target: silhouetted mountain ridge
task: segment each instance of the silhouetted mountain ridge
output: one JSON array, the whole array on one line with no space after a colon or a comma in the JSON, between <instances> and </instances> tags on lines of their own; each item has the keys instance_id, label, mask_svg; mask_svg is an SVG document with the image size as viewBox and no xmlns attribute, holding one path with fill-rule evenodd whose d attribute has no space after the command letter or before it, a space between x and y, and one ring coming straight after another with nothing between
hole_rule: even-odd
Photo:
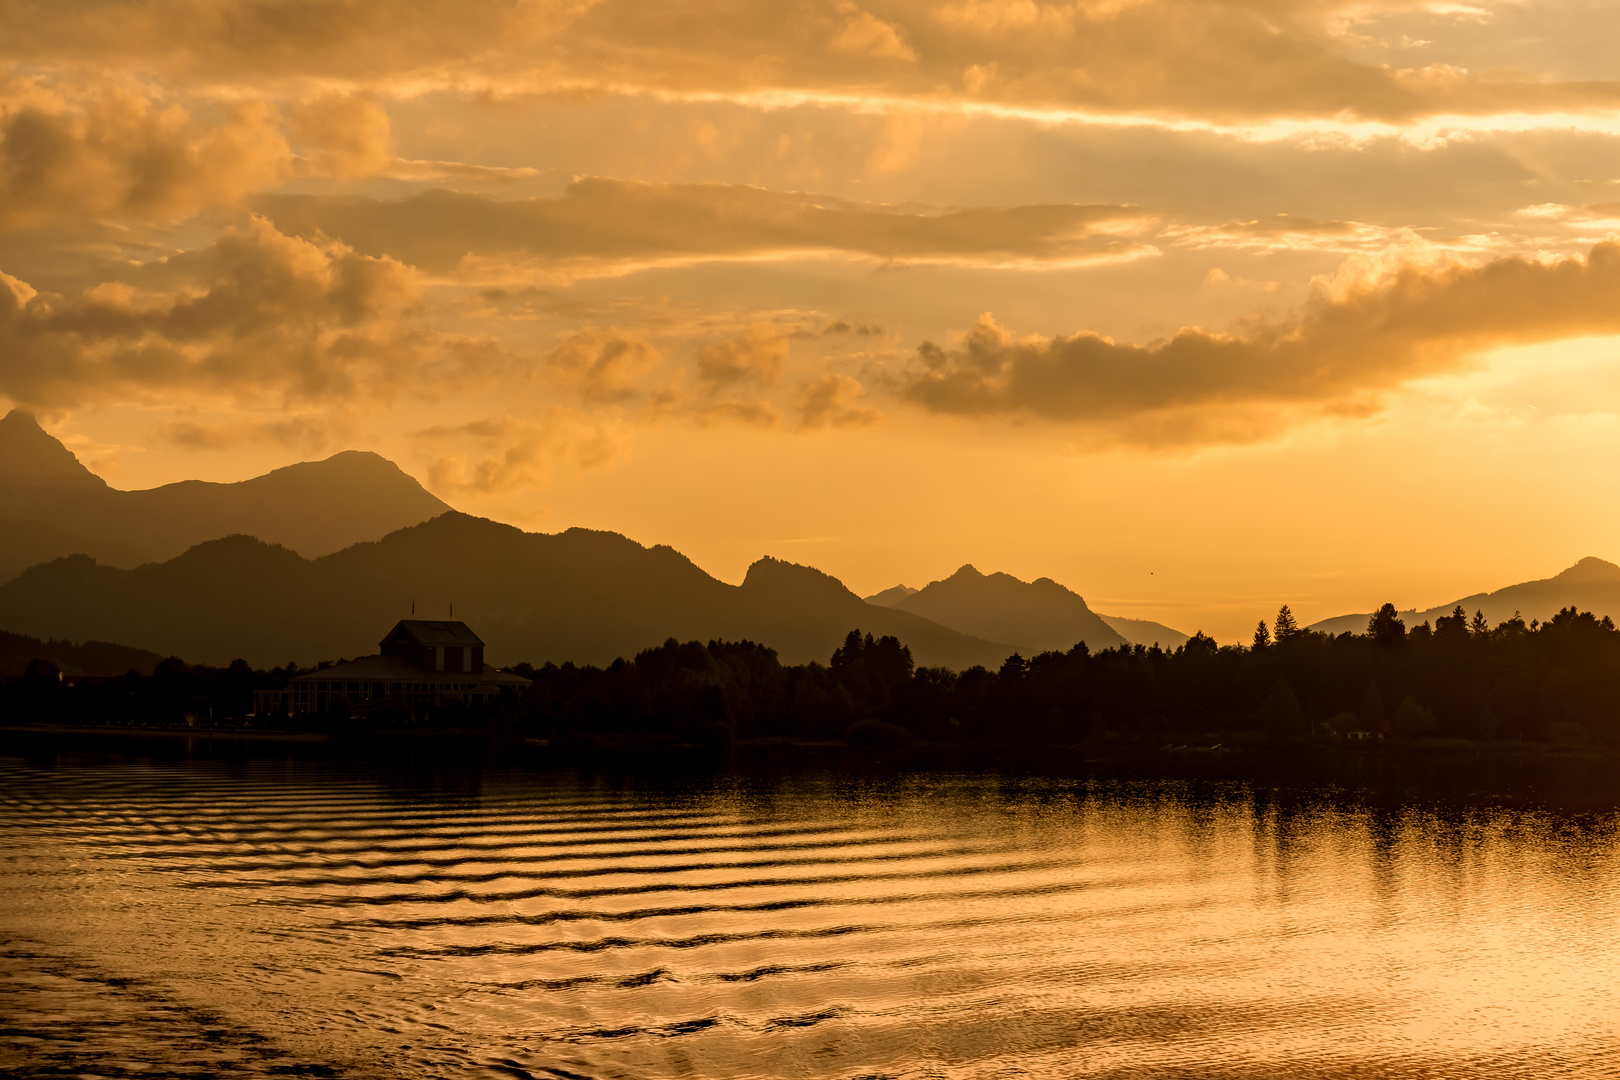
<instances>
[{"instance_id":1,"label":"silhouetted mountain ridge","mask_svg":"<svg viewBox=\"0 0 1620 1080\"><path fill-rule=\"evenodd\" d=\"M0 420L0 485L16 488L54 489L69 488L84 491L107 490L106 482L86 468L71 451L41 428L32 413L14 409Z\"/></svg>"},{"instance_id":2,"label":"silhouetted mountain ridge","mask_svg":"<svg viewBox=\"0 0 1620 1080\"><path fill-rule=\"evenodd\" d=\"M1125 644L1125 639L1100 619L1079 595L1046 577L1028 583L1001 572L985 575L968 563L947 578L896 599L892 607L975 636L1014 643L1024 654L1066 650L1083 640L1093 651Z\"/></svg>"},{"instance_id":3,"label":"silhouetted mountain ridge","mask_svg":"<svg viewBox=\"0 0 1620 1080\"><path fill-rule=\"evenodd\" d=\"M194 546L176 559L127 569L106 566L82 555L31 568L0 589L0 626L32 635L113 640L202 663L223 664L239 656L261 666L369 653L395 620L410 614L465 618L489 644L491 662L564 661L604 664L667 639L751 639L775 647L785 662L825 661L851 628L901 637L922 664L955 667L999 664L1013 647L968 636L911 613L871 606L822 571L767 557L754 563L740 587L718 581L668 546L646 547L619 534L575 528L556 534L530 533L496 522L452 512L313 560L250 536L233 535Z\"/></svg>"},{"instance_id":4,"label":"silhouetted mountain ridge","mask_svg":"<svg viewBox=\"0 0 1620 1080\"><path fill-rule=\"evenodd\" d=\"M1562 608L1570 606L1620 619L1620 566L1599 558L1588 556L1550 578L1528 581L1490 592L1477 593L1427 609L1408 609L1399 613L1408 628L1447 615L1460 604L1470 616L1480 610L1493 626L1519 613L1526 620L1548 620ZM1371 616L1371 612L1334 617L1312 624L1309 629L1337 634L1345 632L1364 633Z\"/></svg>"},{"instance_id":5,"label":"silhouetted mountain ridge","mask_svg":"<svg viewBox=\"0 0 1620 1080\"><path fill-rule=\"evenodd\" d=\"M1190 635L1154 621L1099 613L1100 619L1131 643L1149 646L1157 645L1166 650L1172 651L1190 640Z\"/></svg>"},{"instance_id":6,"label":"silhouetted mountain ridge","mask_svg":"<svg viewBox=\"0 0 1620 1080\"><path fill-rule=\"evenodd\" d=\"M902 600L916 593L918 590L902 584L894 586L864 598L866 602L882 606L894 606Z\"/></svg>"},{"instance_id":7,"label":"silhouetted mountain ridge","mask_svg":"<svg viewBox=\"0 0 1620 1080\"><path fill-rule=\"evenodd\" d=\"M1189 640L1189 635L1154 622L1094 613L1079 595L1046 577L1027 583L1003 572L984 575L969 563L943 582L935 582L923 591L900 584L865 598L868 603L921 612L934 621L965 632L1006 635L1005 639L1023 641L1022 649L1027 652L1068 649L1082 639L1093 649L1128 644L1158 645L1171 651ZM919 601L920 593L934 591Z\"/></svg>"},{"instance_id":8,"label":"silhouetted mountain ridge","mask_svg":"<svg viewBox=\"0 0 1620 1080\"><path fill-rule=\"evenodd\" d=\"M450 508L388 460L372 452L345 451L320 461L294 464L236 484L189 480L145 490L125 491L112 488L84 467L64 445L40 428L32 414L15 409L0 421L0 572L0 580L8 579L29 565L68 554L85 553L106 564L126 567L173 558L196 544L239 532L260 537L315 557L439 515Z\"/></svg>"}]
</instances>

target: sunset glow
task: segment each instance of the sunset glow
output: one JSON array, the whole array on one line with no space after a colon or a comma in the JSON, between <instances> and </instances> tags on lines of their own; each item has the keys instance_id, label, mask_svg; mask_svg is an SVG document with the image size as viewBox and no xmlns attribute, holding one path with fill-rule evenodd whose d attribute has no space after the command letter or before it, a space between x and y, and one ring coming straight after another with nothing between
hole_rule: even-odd
<instances>
[{"instance_id":1,"label":"sunset glow","mask_svg":"<svg viewBox=\"0 0 1620 1080\"><path fill-rule=\"evenodd\" d=\"M764 554L821 568L861 594L943 578L963 564L1064 583L1097 609L1239 642L1284 601L1306 622L1393 602L1404 610L1555 573L1583 556L1620 557L1620 514L1607 467L1620 451L1620 92L1612 54L1620 8L1599 2L1214 0L787 0L546 0L276 5L254 0L0 3L0 412L22 406L116 488L239 478L351 448L384 454L457 509L549 533L580 524L675 548L727 582Z\"/></svg>"}]
</instances>

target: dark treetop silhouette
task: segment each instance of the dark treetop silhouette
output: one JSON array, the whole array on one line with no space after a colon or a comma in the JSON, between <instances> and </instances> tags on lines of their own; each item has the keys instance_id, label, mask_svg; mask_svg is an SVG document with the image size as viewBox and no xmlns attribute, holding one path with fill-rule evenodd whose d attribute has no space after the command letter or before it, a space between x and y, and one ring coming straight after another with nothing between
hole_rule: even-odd
<instances>
[{"instance_id":1,"label":"dark treetop silhouette","mask_svg":"<svg viewBox=\"0 0 1620 1080\"><path fill-rule=\"evenodd\" d=\"M748 641L668 642L604 666L518 664L509 670L533 681L474 707L435 711L436 722L481 726L491 735L577 742L614 738L660 739L711 745L777 736L898 744L920 739L943 743L1317 745L1352 745L1348 740L1450 738L1521 747L1536 744L1620 746L1620 636L1611 620L1567 609L1543 624L1511 619L1492 627L1462 611L1408 630L1389 604L1358 634L1329 635L1293 627L1286 608L1256 646L1222 646L1200 633L1173 652L1138 646L1092 651L1083 645L956 671L915 665L911 651L898 638L850 631L825 663L782 665L775 650ZM40 722L172 722L186 716L240 717L250 710L254 689L284 687L296 668L257 673L241 660L226 669L193 669L171 658L147 678L65 681L44 660L3 684L5 715ZM273 722L344 731L421 723L424 717L394 698L329 693L318 710Z\"/></svg>"}]
</instances>

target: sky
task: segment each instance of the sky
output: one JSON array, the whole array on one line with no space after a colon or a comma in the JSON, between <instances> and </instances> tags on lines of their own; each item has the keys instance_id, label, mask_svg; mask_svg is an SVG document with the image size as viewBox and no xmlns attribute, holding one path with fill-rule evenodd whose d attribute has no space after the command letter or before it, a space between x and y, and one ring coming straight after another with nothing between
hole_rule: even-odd
<instances>
[{"instance_id":1,"label":"sky","mask_svg":"<svg viewBox=\"0 0 1620 1080\"><path fill-rule=\"evenodd\" d=\"M385 454L458 509L544 532L585 525L671 546L733 583L764 554L821 567L862 594L943 578L963 564L1067 584L1096 608L1239 641L1284 602L1306 621L1393 603L1416 608L1556 572L1586 554L1620 560L1620 128L1620 5L1592 0L1454 2L898 0L299 0L0 0L0 406L26 408L115 487L236 479L354 447Z\"/></svg>"}]
</instances>

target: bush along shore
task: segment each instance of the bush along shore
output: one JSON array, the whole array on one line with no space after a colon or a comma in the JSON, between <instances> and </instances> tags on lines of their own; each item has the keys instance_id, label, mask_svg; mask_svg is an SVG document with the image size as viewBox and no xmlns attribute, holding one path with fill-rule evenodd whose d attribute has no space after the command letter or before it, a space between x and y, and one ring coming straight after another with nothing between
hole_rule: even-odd
<instances>
[{"instance_id":1,"label":"bush along shore","mask_svg":"<svg viewBox=\"0 0 1620 1080\"><path fill-rule=\"evenodd\" d=\"M772 649L749 641L669 642L604 667L522 663L508 669L532 682L487 704L412 710L398 700L334 700L325 711L294 716L252 716L254 690L280 687L300 669L255 670L241 660L226 668L193 667L171 657L147 673L100 678L66 675L43 657L0 684L0 714L7 729L347 743L432 736L489 746L540 746L607 753L657 754L741 746L853 746L867 748L1009 746L1152 748L1192 753L1308 747L1371 752L1413 747L1602 754L1620 751L1620 633L1611 621L1569 608L1542 624L1515 618L1492 627L1462 611L1409 630L1386 604L1362 633L1331 636L1299 628L1286 606L1245 645L1222 645L1200 633L1174 651L1139 646L1010 656L995 670L977 666L960 672L916 666L902 641L852 631L825 664L782 665Z\"/></svg>"}]
</instances>

